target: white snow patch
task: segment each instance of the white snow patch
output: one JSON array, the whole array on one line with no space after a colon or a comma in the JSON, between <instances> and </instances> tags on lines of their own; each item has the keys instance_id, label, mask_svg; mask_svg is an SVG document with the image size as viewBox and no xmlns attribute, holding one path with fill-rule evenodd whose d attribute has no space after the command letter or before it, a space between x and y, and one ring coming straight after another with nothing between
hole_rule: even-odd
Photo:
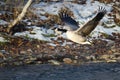
<instances>
[{"instance_id":1,"label":"white snow patch","mask_svg":"<svg viewBox=\"0 0 120 80\"><path fill-rule=\"evenodd\" d=\"M47 43L48 45L56 47L54 46L58 46L56 44L52 43Z\"/></svg>"},{"instance_id":2,"label":"white snow patch","mask_svg":"<svg viewBox=\"0 0 120 80\"><path fill-rule=\"evenodd\" d=\"M48 29L48 30L44 28L33 26L33 31L31 32L27 31L19 33L16 33L15 36L25 36L29 38L32 38L46 41L51 41L51 37L47 37L43 35L55 34L54 33L54 31Z\"/></svg>"},{"instance_id":3,"label":"white snow patch","mask_svg":"<svg viewBox=\"0 0 120 80\"><path fill-rule=\"evenodd\" d=\"M3 20L0 20L0 25L5 25L9 23Z\"/></svg>"},{"instance_id":4,"label":"white snow patch","mask_svg":"<svg viewBox=\"0 0 120 80\"><path fill-rule=\"evenodd\" d=\"M0 42L6 42L6 40L2 37L0 37Z\"/></svg>"},{"instance_id":5,"label":"white snow patch","mask_svg":"<svg viewBox=\"0 0 120 80\"><path fill-rule=\"evenodd\" d=\"M58 3L50 4L42 2L38 3L40 4L36 4L33 6L36 10L35 13L38 14L38 15L47 13L52 14L57 14L59 10L60 10L63 5L62 3Z\"/></svg>"},{"instance_id":6,"label":"white snow patch","mask_svg":"<svg viewBox=\"0 0 120 80\"><path fill-rule=\"evenodd\" d=\"M112 35L113 31L115 33L119 33L120 31L120 27L118 26L117 26L113 28L104 28L104 27L99 25L99 27L98 25L96 29L95 27L95 30L91 33L92 35L92 37L96 37L100 35L101 33L105 33L109 35Z\"/></svg>"}]
</instances>

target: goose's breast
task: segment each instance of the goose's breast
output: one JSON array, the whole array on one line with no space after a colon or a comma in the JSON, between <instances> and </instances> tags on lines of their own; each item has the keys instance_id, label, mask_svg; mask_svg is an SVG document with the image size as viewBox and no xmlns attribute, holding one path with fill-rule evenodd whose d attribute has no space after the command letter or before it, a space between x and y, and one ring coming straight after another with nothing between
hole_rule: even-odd
<instances>
[{"instance_id":1,"label":"goose's breast","mask_svg":"<svg viewBox=\"0 0 120 80\"><path fill-rule=\"evenodd\" d=\"M67 34L67 38L77 43L85 42L86 40L86 38L78 34L77 34L73 31L67 31L66 36Z\"/></svg>"}]
</instances>

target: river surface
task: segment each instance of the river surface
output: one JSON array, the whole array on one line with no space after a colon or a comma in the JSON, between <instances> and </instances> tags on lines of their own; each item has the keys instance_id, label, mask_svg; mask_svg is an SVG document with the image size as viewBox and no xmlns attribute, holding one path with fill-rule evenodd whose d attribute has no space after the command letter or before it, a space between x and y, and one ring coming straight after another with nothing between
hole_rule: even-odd
<instances>
[{"instance_id":1,"label":"river surface","mask_svg":"<svg viewBox=\"0 0 120 80\"><path fill-rule=\"evenodd\" d=\"M120 80L120 63L96 63L98 64L93 64L77 65L61 65L57 66L49 64L30 65L20 66L10 67L10 66L8 67L0 68L0 80Z\"/></svg>"}]
</instances>

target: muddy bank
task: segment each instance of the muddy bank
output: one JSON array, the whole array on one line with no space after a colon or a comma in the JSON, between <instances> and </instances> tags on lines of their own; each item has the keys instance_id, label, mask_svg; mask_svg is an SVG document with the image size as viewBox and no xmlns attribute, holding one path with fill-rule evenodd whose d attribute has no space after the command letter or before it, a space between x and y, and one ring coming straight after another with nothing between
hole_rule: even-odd
<instances>
[{"instance_id":1,"label":"muddy bank","mask_svg":"<svg viewBox=\"0 0 120 80\"><path fill-rule=\"evenodd\" d=\"M41 41L37 40L30 40L18 37L16 38L11 38L10 42L3 44L0 47L0 65L3 66L16 65L33 64L37 64L50 63L59 65L62 63L74 64L78 64L95 62L119 62L120 60L120 40L120 34L113 34L113 36L109 37L108 37L110 41L103 40L99 39L93 39L91 45L85 44L86 45L77 44L67 40L61 38L57 40L52 42L55 46L51 45L51 43ZM64 41L68 42L65 44L63 44Z\"/></svg>"},{"instance_id":2,"label":"muddy bank","mask_svg":"<svg viewBox=\"0 0 120 80\"><path fill-rule=\"evenodd\" d=\"M117 33L114 33L110 35L106 33L102 33L97 37L99 38L95 39L92 37L93 39L91 45L85 45L77 44L68 40L61 38L60 38L56 40L52 40L52 42L45 42L37 40L35 40L26 34L24 37L18 37L7 35L2 35L6 33L6 29L8 24L3 24L1 20L2 25L1 23L0 28L0 37L6 38L4 39L10 42L0 42L0 66L20 65L33 64L42 64L47 63L45 64L51 63L57 65L59 65L63 63L72 64L94 63L101 62L120 62L120 34L115 31ZM29 34L37 34L35 30L33 29L36 28L31 26L41 27L43 27L49 29L56 25L62 25L62 22L60 22L59 17L55 14L53 14L49 13L53 10L47 11L45 10L48 9L56 9L51 13L58 13L58 8L64 6L62 5L58 5L59 2L49 2L48 0L47 4L46 2L43 2L44 5L40 4L42 3L37 4L30 8L32 10L28 10L26 15L22 21L15 25L11 31L13 34L17 32L22 32L27 30ZM20 12L15 8L16 9L11 11L8 7L8 10L10 10L10 11L3 13L2 11L0 16L2 20L9 22L16 16L17 17ZM89 0L82 0L81 2L80 0L81 6L79 6L79 1L76 2L75 6L71 6L73 9L72 13L77 13L78 15L79 8L77 8L78 6L81 7L83 3L84 4L86 4L86 8L84 5L83 6L82 10L87 9L89 10L89 5ZM110 26L104 25L107 23L101 24L101 25L106 28L111 29L116 26L116 24L112 25L111 26L111 22L113 22L114 21L110 19L110 23L109 20L108 21ZM55 37L57 35L53 35L50 33L52 35L46 35L46 33L43 35L44 34L39 34L43 36L50 37L49 38L53 36ZM92 13L89 15L87 13L86 18L90 16L93 17L90 15L97 12L92 12L95 10L90 9L93 10L88 12ZM116 11L107 15L112 17L114 13L114 15L119 12ZM99 1L97 4L93 1L94 2L90 2L90 4L98 5ZM67 5L68 5L68 9L67 7L65 8L69 10L69 5L65 3L62 4ZM79 15L80 18L80 16L82 17L78 20L81 20L81 18L85 18L83 14L83 16ZM119 25L119 20L113 20L116 21ZM52 7L50 6L54 4L58 4ZM42 28L38 29L41 33L41 29ZM70 4L74 5L72 1ZM40 11L39 14L37 14L38 12L36 11ZM104 2L101 0L97 0L102 2ZM105 7L105 6L101 5L101 6ZM116 7L119 5L115 5ZM3 9L3 11L5 10L7 9ZM31 29L30 26L33 27ZM107 3L109 3L109 0L108 1ZM107 9L107 5L105 4L106 6ZM106 3L107 0L105 0ZM6 6L5 3L4 6ZM16 15L14 14L15 12L16 14ZM107 32L106 29L105 32ZM57 0L59 1L61 0ZM88 8L87 6L88 4ZM42 10L42 14L41 12Z\"/></svg>"}]
</instances>

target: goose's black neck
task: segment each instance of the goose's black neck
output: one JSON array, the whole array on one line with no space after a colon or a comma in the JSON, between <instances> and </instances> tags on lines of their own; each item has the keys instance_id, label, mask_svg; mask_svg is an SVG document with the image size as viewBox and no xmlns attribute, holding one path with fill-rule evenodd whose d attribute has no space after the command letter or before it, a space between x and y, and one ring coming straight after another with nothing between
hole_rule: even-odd
<instances>
[{"instance_id":1,"label":"goose's black neck","mask_svg":"<svg viewBox=\"0 0 120 80\"><path fill-rule=\"evenodd\" d=\"M60 28L56 29L59 31L66 32L68 31L65 29L61 29Z\"/></svg>"}]
</instances>

